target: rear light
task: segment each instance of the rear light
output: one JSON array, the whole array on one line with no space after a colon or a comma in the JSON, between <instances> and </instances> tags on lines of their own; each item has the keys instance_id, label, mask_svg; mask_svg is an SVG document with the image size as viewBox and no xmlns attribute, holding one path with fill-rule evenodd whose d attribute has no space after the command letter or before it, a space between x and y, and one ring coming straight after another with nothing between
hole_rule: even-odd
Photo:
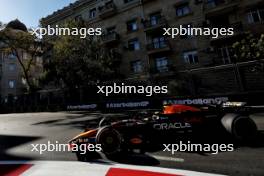
<instances>
[{"instance_id":1,"label":"rear light","mask_svg":"<svg viewBox=\"0 0 264 176\"><path fill-rule=\"evenodd\" d=\"M142 139L138 138L133 138L129 141L133 144L136 144L137 145L142 143L143 142Z\"/></svg>"}]
</instances>

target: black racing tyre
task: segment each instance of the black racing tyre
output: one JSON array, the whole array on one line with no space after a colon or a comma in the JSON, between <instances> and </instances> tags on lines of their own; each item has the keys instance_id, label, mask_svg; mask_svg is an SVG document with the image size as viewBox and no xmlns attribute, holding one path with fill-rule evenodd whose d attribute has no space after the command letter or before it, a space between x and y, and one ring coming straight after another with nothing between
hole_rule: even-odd
<instances>
[{"instance_id":1,"label":"black racing tyre","mask_svg":"<svg viewBox=\"0 0 264 176\"><path fill-rule=\"evenodd\" d=\"M82 154L79 152L76 153L77 160L80 161L85 162L90 161L96 159L97 159L101 156L96 152L94 151L88 152L87 150L87 153L83 154Z\"/></svg>"},{"instance_id":2,"label":"black racing tyre","mask_svg":"<svg viewBox=\"0 0 264 176\"><path fill-rule=\"evenodd\" d=\"M94 159L93 156L93 152L89 152L84 154L82 154L79 152L77 152L76 155L78 161L85 162L89 161L93 159Z\"/></svg>"},{"instance_id":3,"label":"black racing tyre","mask_svg":"<svg viewBox=\"0 0 264 176\"><path fill-rule=\"evenodd\" d=\"M80 152L76 152L76 156L78 161L85 162L86 161L86 157L85 154L81 154Z\"/></svg>"},{"instance_id":4,"label":"black racing tyre","mask_svg":"<svg viewBox=\"0 0 264 176\"><path fill-rule=\"evenodd\" d=\"M246 116L242 116L238 114L226 114L221 120L222 124L227 131L236 139L241 141L254 139L257 133L257 127L254 121L250 118Z\"/></svg>"},{"instance_id":5,"label":"black racing tyre","mask_svg":"<svg viewBox=\"0 0 264 176\"><path fill-rule=\"evenodd\" d=\"M100 144L102 148L102 152L107 155L113 155L121 151L121 148L122 138L119 132L116 130L110 127L106 126L99 130L97 134L96 139L97 144Z\"/></svg>"},{"instance_id":6,"label":"black racing tyre","mask_svg":"<svg viewBox=\"0 0 264 176\"><path fill-rule=\"evenodd\" d=\"M101 119L99 123L99 127L102 127L110 125L111 122L110 121L108 118L105 117Z\"/></svg>"}]
</instances>

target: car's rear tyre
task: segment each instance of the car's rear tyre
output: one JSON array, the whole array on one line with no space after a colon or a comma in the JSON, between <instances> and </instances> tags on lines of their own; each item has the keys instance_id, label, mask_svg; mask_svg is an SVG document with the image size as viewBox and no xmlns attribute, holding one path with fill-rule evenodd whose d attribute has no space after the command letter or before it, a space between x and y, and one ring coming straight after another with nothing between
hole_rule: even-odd
<instances>
[{"instance_id":1,"label":"car's rear tyre","mask_svg":"<svg viewBox=\"0 0 264 176\"><path fill-rule=\"evenodd\" d=\"M257 133L257 127L254 121L250 118L246 116L242 116L238 114L226 114L221 120L222 124L227 131L237 140L241 141L245 141L254 139Z\"/></svg>"},{"instance_id":2,"label":"car's rear tyre","mask_svg":"<svg viewBox=\"0 0 264 176\"><path fill-rule=\"evenodd\" d=\"M85 155L80 153L81 152L77 152L76 155L78 161L85 162L86 160L86 156Z\"/></svg>"},{"instance_id":3,"label":"car's rear tyre","mask_svg":"<svg viewBox=\"0 0 264 176\"><path fill-rule=\"evenodd\" d=\"M99 155L97 152L88 152L84 154L82 154L79 152L77 152L76 155L78 161L85 162L93 160L98 159Z\"/></svg>"},{"instance_id":4,"label":"car's rear tyre","mask_svg":"<svg viewBox=\"0 0 264 176\"><path fill-rule=\"evenodd\" d=\"M99 130L97 134L96 139L97 144L100 144L102 148L102 152L107 155L113 155L121 151L121 148L122 138L119 132L116 130L110 127L108 127L106 126Z\"/></svg>"}]
</instances>

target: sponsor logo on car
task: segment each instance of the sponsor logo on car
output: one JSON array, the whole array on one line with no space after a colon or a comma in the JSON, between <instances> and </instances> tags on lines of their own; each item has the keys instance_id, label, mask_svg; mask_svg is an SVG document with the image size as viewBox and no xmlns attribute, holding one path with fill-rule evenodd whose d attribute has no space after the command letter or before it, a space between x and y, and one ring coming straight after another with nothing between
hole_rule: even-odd
<instances>
[{"instance_id":1,"label":"sponsor logo on car","mask_svg":"<svg viewBox=\"0 0 264 176\"><path fill-rule=\"evenodd\" d=\"M185 129L193 127L190 125L192 124L186 123L176 122L174 123L163 123L155 124L154 123L153 128L159 130L163 130L178 129Z\"/></svg>"}]
</instances>

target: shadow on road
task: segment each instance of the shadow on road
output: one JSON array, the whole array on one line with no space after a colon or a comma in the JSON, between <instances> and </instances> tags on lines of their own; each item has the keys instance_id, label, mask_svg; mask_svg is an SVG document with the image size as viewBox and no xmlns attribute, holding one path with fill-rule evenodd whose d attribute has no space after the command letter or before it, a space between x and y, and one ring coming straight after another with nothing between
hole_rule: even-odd
<instances>
[{"instance_id":1,"label":"shadow on road","mask_svg":"<svg viewBox=\"0 0 264 176\"><path fill-rule=\"evenodd\" d=\"M40 139L40 137L36 137L22 136L14 136L4 135L0 135L0 162L7 161L27 161L32 160L32 158L26 157L14 156L7 153L8 150L10 149L26 143L28 143L32 141Z\"/></svg>"},{"instance_id":2,"label":"shadow on road","mask_svg":"<svg viewBox=\"0 0 264 176\"><path fill-rule=\"evenodd\" d=\"M25 171L29 169L29 168L33 166L30 164L0 164L0 171L2 176L13 176L20 175Z\"/></svg>"},{"instance_id":3,"label":"shadow on road","mask_svg":"<svg viewBox=\"0 0 264 176\"><path fill-rule=\"evenodd\" d=\"M153 157L146 154L140 154L131 152L127 153L123 152L118 154L106 156L107 160L101 160L104 158L98 153L89 153L87 154L89 159L87 160L83 160L83 161L96 163L105 164L112 164L112 162L117 162L117 163L134 165L151 166L156 166L160 164L159 160L158 160Z\"/></svg>"},{"instance_id":4,"label":"shadow on road","mask_svg":"<svg viewBox=\"0 0 264 176\"><path fill-rule=\"evenodd\" d=\"M65 118L61 119L50 120L42 121L31 125L42 125L54 127L55 126L69 126L75 128L82 129L89 128L93 128L97 127L102 117L102 115L97 113L81 113L79 112L76 116L76 113L67 112Z\"/></svg>"},{"instance_id":5,"label":"shadow on road","mask_svg":"<svg viewBox=\"0 0 264 176\"><path fill-rule=\"evenodd\" d=\"M128 154L121 154L117 156L116 155L113 157L106 157L112 161L124 164L136 165L149 166L156 166L160 164L160 161L151 156L150 156L146 154L126 153Z\"/></svg>"}]
</instances>

